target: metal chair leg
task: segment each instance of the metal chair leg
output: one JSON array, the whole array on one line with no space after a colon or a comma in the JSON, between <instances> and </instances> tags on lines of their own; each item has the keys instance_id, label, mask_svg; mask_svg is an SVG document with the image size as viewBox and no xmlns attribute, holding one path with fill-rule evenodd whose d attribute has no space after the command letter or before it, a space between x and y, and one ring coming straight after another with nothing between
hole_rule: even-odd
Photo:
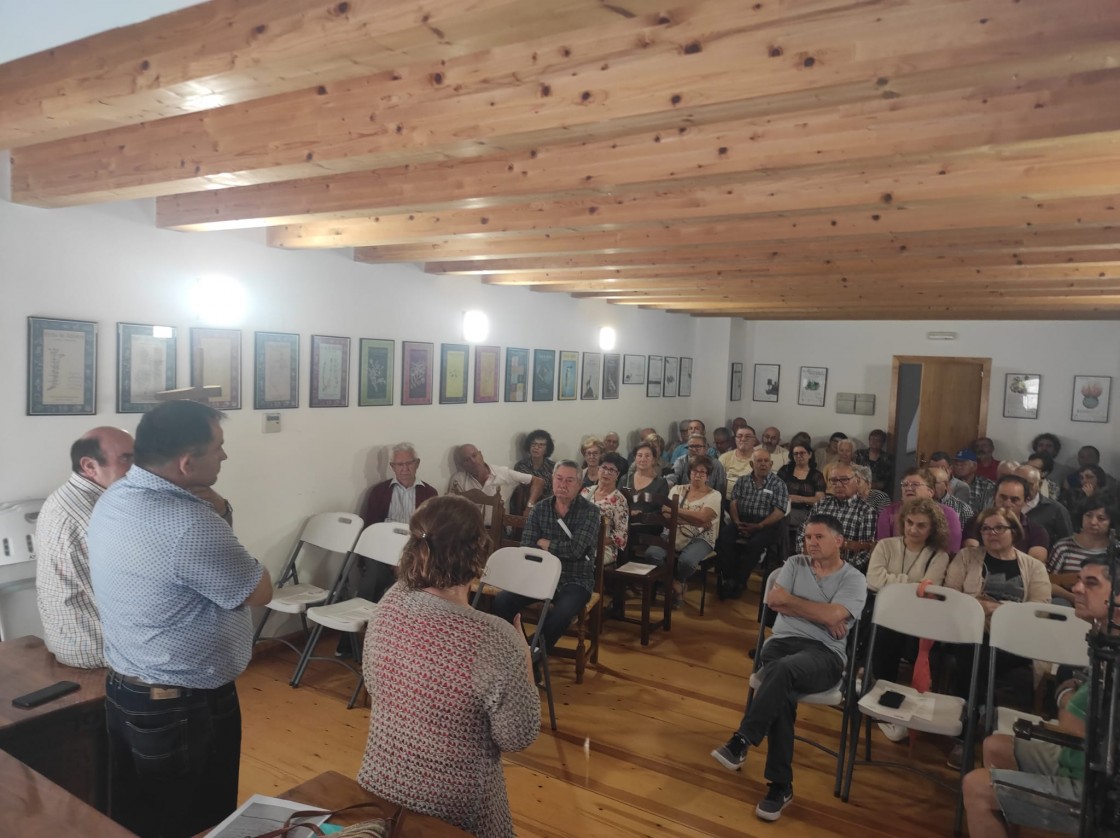
<instances>
[{"instance_id":1,"label":"metal chair leg","mask_svg":"<svg viewBox=\"0 0 1120 838\"><path fill-rule=\"evenodd\" d=\"M321 624L316 623L314 628L310 632L304 649L301 654L290 682L290 686L294 687L298 687L311 658L313 656L315 647L321 635L323 628Z\"/></svg>"},{"instance_id":2,"label":"metal chair leg","mask_svg":"<svg viewBox=\"0 0 1120 838\"><path fill-rule=\"evenodd\" d=\"M554 707L554 704L547 653L540 649L540 662L543 669L544 680L550 720L550 726L553 731L557 730L557 726Z\"/></svg>"}]
</instances>

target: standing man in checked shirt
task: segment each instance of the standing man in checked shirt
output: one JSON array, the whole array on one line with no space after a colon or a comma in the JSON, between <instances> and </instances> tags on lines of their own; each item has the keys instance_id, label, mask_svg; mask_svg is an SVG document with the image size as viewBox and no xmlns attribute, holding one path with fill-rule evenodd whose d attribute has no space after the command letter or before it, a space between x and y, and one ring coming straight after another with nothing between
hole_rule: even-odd
<instances>
[{"instance_id":1,"label":"standing man in checked shirt","mask_svg":"<svg viewBox=\"0 0 1120 838\"><path fill-rule=\"evenodd\" d=\"M562 460L554 466L552 478L553 495L534 505L522 534L522 546L540 548L561 559L561 575L543 629L547 652L551 652L565 630L590 599L595 580L595 557L601 514L597 506L580 495L582 485L581 470L573 460ZM495 596L492 610L495 615L511 621L532 599L504 591Z\"/></svg>"},{"instance_id":2,"label":"standing man in checked shirt","mask_svg":"<svg viewBox=\"0 0 1120 838\"><path fill-rule=\"evenodd\" d=\"M865 574L875 539L877 515L874 509L858 495L858 487L852 466L838 464L832 468L828 481L826 496L812 507L810 517L818 515L832 515L842 524L847 561ZM804 552L805 525L802 525L798 538L798 552Z\"/></svg>"},{"instance_id":3,"label":"standing man in checked shirt","mask_svg":"<svg viewBox=\"0 0 1120 838\"><path fill-rule=\"evenodd\" d=\"M62 664L79 668L98 668L106 666L102 651L102 630L90 580L87 532L94 505L107 487L126 475L133 458L133 437L125 431L110 427L99 427L91 430L72 444L70 452L72 473L67 481L47 498L39 513L36 529L37 564L36 575L37 603L47 647Z\"/></svg>"},{"instance_id":4,"label":"standing man in checked shirt","mask_svg":"<svg viewBox=\"0 0 1120 838\"><path fill-rule=\"evenodd\" d=\"M729 511L733 526L721 528L717 544L718 564L720 568L718 590L722 597L738 598L743 592L752 572L766 550L776 545L788 509L789 497L787 486L772 471L773 463L770 453L765 447L755 448L751 456L752 472L737 480L731 493Z\"/></svg>"},{"instance_id":5,"label":"standing man in checked shirt","mask_svg":"<svg viewBox=\"0 0 1120 838\"><path fill-rule=\"evenodd\" d=\"M219 822L236 808L241 740L240 710L234 681L250 661L252 632L249 606L266 604L272 596L270 573L239 544L228 524L215 514L209 503L194 494L214 485L225 456L220 412L190 400L161 403L142 418L136 433L134 467L102 495L91 518L88 536L92 579L101 616L107 665L106 710L110 752L110 813L114 820L145 838L187 837Z\"/></svg>"}]
</instances>

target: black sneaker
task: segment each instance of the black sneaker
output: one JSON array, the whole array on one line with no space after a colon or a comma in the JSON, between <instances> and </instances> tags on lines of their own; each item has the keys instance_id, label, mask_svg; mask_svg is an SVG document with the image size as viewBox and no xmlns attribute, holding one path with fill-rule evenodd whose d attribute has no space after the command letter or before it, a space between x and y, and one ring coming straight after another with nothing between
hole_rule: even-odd
<instances>
[{"instance_id":1,"label":"black sneaker","mask_svg":"<svg viewBox=\"0 0 1120 838\"><path fill-rule=\"evenodd\" d=\"M768 792L764 799L756 806L756 814L760 819L770 822L777 821L781 816L783 810L793 799L792 786L783 786L770 782Z\"/></svg>"},{"instance_id":2,"label":"black sneaker","mask_svg":"<svg viewBox=\"0 0 1120 838\"><path fill-rule=\"evenodd\" d=\"M729 770L734 771L740 770L742 765L745 760L749 746L747 742L737 731L730 738L726 744L712 751L711 755L722 765Z\"/></svg>"}]
</instances>

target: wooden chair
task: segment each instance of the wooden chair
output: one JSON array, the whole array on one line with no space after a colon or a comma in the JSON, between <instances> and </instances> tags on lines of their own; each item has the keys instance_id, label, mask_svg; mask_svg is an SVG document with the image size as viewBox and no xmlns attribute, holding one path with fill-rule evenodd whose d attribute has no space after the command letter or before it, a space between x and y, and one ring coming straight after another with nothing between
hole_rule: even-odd
<instances>
[{"instance_id":1,"label":"wooden chair","mask_svg":"<svg viewBox=\"0 0 1120 838\"><path fill-rule=\"evenodd\" d=\"M604 570L605 582L621 605L621 613L614 615L619 619L641 625L641 645L648 645L651 632L655 627L670 631L673 602L672 587L676 564L676 543L679 507L677 497L654 497L645 492L634 496L634 503L657 503L657 512L646 512L631 518L631 536L632 548L629 552L634 561L641 562L649 547L658 546L665 551L666 557L663 563L644 574L632 573L622 569L631 562ZM637 585L641 588L642 605L640 618L628 617L625 612L625 593L627 585ZM655 585L660 583L664 597L663 617L656 624L651 617ZM635 532L634 526L654 526L662 528L656 533ZM663 505L671 509L667 520L661 511Z\"/></svg>"},{"instance_id":2,"label":"wooden chair","mask_svg":"<svg viewBox=\"0 0 1120 838\"><path fill-rule=\"evenodd\" d=\"M505 512L500 490L491 495L477 489L455 492L478 506L483 516L483 523L491 539L492 549L497 550L502 544L504 529Z\"/></svg>"}]
</instances>

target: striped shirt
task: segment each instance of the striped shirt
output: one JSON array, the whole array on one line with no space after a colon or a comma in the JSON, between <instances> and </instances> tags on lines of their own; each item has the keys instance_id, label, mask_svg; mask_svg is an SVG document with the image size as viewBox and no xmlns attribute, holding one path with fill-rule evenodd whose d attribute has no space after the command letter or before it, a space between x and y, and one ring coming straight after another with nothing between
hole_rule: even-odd
<instances>
[{"instance_id":1,"label":"striped shirt","mask_svg":"<svg viewBox=\"0 0 1120 838\"><path fill-rule=\"evenodd\" d=\"M62 664L81 668L105 667L101 624L91 585L87 538L90 516L104 488L73 472L68 481L50 495L41 507L36 526L37 566L36 584L38 609L43 626L46 646Z\"/></svg>"}]
</instances>

